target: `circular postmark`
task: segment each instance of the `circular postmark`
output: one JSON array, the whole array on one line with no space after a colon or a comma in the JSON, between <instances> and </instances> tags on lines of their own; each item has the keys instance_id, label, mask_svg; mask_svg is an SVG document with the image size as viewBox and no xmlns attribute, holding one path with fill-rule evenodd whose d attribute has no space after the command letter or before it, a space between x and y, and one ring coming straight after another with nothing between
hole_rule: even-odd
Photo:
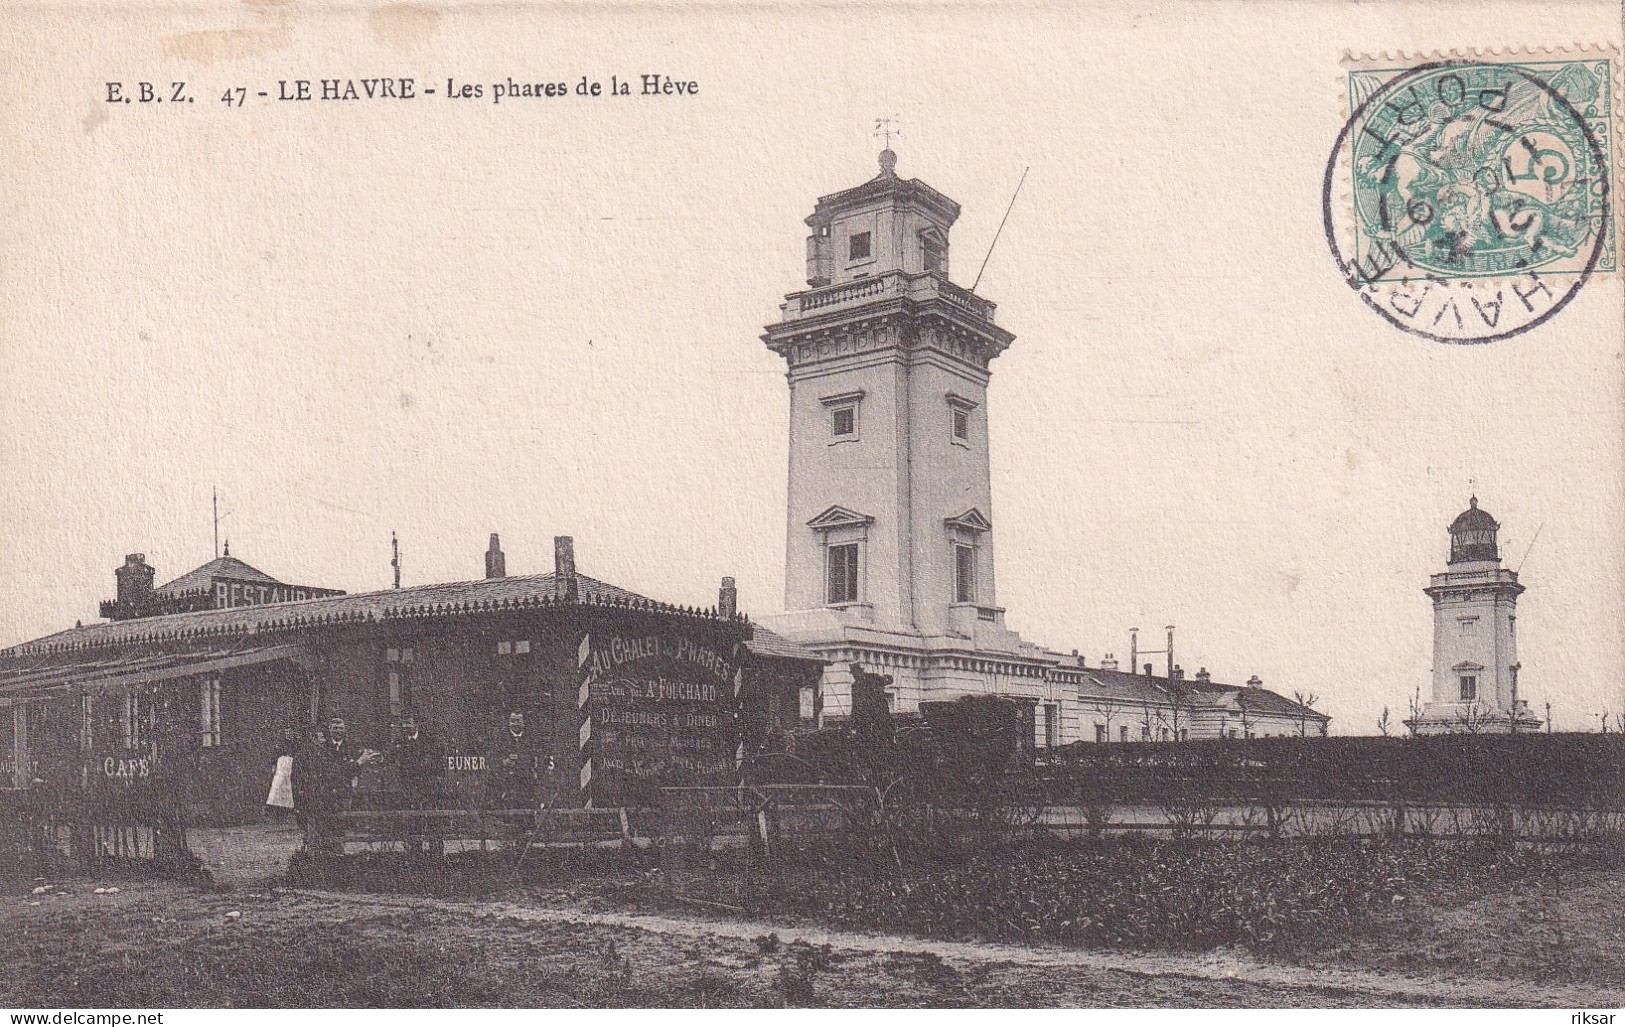
<instances>
[{"instance_id":1,"label":"circular postmark","mask_svg":"<svg viewBox=\"0 0 1625 1027\"><path fill-rule=\"evenodd\" d=\"M1401 330L1446 343L1481 343L1518 335L1550 319L1566 306L1599 266L1614 266L1607 123L1610 82L1605 65L1583 61L1524 64L1447 61L1350 77L1352 115L1339 134L1325 171L1322 200L1326 237L1344 279L1370 308Z\"/></svg>"}]
</instances>

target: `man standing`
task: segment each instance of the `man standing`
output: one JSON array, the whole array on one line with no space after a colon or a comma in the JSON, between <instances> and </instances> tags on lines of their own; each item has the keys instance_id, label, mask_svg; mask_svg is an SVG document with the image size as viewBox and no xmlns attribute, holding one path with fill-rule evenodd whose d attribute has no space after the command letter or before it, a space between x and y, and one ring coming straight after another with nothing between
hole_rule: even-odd
<instances>
[{"instance_id":1,"label":"man standing","mask_svg":"<svg viewBox=\"0 0 1625 1027\"><path fill-rule=\"evenodd\" d=\"M537 749L533 733L528 731L524 715L517 711L510 714L505 730L501 731L491 749L490 758L494 765L492 769L493 781L497 786L497 800L502 808L517 809L533 809L536 803Z\"/></svg>"},{"instance_id":2,"label":"man standing","mask_svg":"<svg viewBox=\"0 0 1625 1027\"><path fill-rule=\"evenodd\" d=\"M438 808L443 778L444 758L429 736L421 730L415 714L408 712L401 720L400 735L394 747L393 756L404 811L414 811ZM403 828L408 851L419 851L427 844L432 852L437 846L427 818L404 814Z\"/></svg>"},{"instance_id":3,"label":"man standing","mask_svg":"<svg viewBox=\"0 0 1625 1027\"><path fill-rule=\"evenodd\" d=\"M443 756L431 737L423 731L415 715L409 712L402 717L400 728L400 736L394 747L394 758L399 784L408 808L431 808L438 801L444 763Z\"/></svg>"},{"instance_id":4,"label":"man standing","mask_svg":"<svg viewBox=\"0 0 1625 1027\"><path fill-rule=\"evenodd\" d=\"M323 762L323 781L328 809L332 811L344 811L350 809L364 756L349 742L345 720L341 717L335 716L330 719L327 734L327 744Z\"/></svg>"},{"instance_id":5,"label":"man standing","mask_svg":"<svg viewBox=\"0 0 1625 1027\"><path fill-rule=\"evenodd\" d=\"M347 811L351 806L360 766L372 762L376 755L358 751L348 740L346 722L338 715L329 719L325 740L317 744L310 762L310 787L298 789L303 794L309 794L314 801L310 826L312 840L317 848L331 850L342 845L342 829L330 819L335 814ZM301 761L295 759L295 771L299 773Z\"/></svg>"}]
</instances>

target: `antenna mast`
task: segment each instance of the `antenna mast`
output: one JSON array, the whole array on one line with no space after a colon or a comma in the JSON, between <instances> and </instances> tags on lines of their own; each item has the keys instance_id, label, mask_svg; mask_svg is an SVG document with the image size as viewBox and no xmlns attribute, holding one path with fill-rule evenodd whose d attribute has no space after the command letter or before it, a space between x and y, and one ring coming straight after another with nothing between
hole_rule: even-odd
<instances>
[{"instance_id":1,"label":"antenna mast","mask_svg":"<svg viewBox=\"0 0 1625 1027\"><path fill-rule=\"evenodd\" d=\"M1539 536L1540 532L1543 528L1543 521L1538 527L1529 544L1523 557L1514 573L1521 573L1522 568Z\"/></svg>"},{"instance_id":2,"label":"antenna mast","mask_svg":"<svg viewBox=\"0 0 1625 1027\"><path fill-rule=\"evenodd\" d=\"M214 545L213 554L215 558L219 558L219 523L218 500L218 492L217 487L212 487L212 505Z\"/></svg>"},{"instance_id":3,"label":"antenna mast","mask_svg":"<svg viewBox=\"0 0 1625 1027\"><path fill-rule=\"evenodd\" d=\"M1024 170L1005 213L1000 223L979 271L971 287L971 291L974 292L985 270L993 251L1011 212L1031 166L1027 166Z\"/></svg>"},{"instance_id":4,"label":"antenna mast","mask_svg":"<svg viewBox=\"0 0 1625 1027\"><path fill-rule=\"evenodd\" d=\"M391 536L392 557L391 561L391 565L393 572L393 588L398 589L401 587L400 569L400 552L396 532L392 531Z\"/></svg>"}]
</instances>

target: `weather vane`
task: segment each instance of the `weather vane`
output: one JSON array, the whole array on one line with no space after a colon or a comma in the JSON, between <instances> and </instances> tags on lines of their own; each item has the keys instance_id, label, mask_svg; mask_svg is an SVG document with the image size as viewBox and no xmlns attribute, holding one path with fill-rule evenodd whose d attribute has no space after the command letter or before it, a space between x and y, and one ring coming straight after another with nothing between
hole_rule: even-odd
<instances>
[{"instance_id":1,"label":"weather vane","mask_svg":"<svg viewBox=\"0 0 1625 1027\"><path fill-rule=\"evenodd\" d=\"M884 139L885 149L890 149L893 137L901 138L901 132L898 126L899 116L876 118L874 137Z\"/></svg>"}]
</instances>

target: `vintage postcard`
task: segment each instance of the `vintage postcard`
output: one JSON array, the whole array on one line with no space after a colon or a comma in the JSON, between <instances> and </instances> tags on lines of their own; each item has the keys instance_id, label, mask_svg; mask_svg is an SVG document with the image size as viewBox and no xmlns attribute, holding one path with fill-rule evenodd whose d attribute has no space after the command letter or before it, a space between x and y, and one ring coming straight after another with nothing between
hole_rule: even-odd
<instances>
[{"instance_id":1,"label":"vintage postcard","mask_svg":"<svg viewBox=\"0 0 1625 1027\"><path fill-rule=\"evenodd\" d=\"M0 924L12 952L0 1003L39 1023L184 1023L210 1009L683 1008L1522 1009L1550 1023L1611 1024L1625 993L1625 276L1621 275L1622 7L1610 1L973 3L179 1L122 5L56 0L0 9L0 524Z\"/></svg>"}]
</instances>

